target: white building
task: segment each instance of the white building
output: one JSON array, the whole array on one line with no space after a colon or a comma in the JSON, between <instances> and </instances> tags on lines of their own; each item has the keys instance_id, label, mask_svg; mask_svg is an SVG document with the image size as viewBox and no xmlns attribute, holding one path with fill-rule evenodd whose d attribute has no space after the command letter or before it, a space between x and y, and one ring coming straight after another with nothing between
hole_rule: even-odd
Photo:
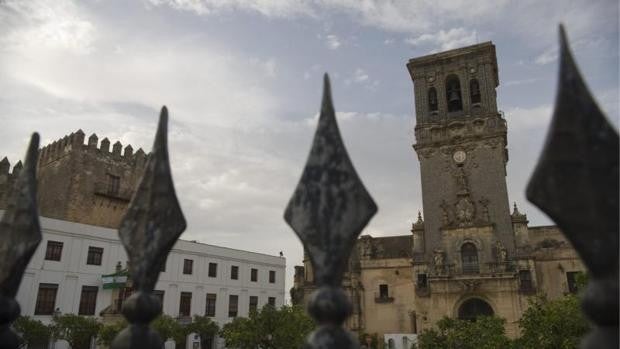
<instances>
[{"instance_id":1,"label":"white building","mask_svg":"<svg viewBox=\"0 0 620 349\"><path fill-rule=\"evenodd\" d=\"M417 344L417 334L401 333L393 333L391 334L384 334L384 341L386 349L411 349L414 344Z\"/></svg>"},{"instance_id":2,"label":"white building","mask_svg":"<svg viewBox=\"0 0 620 349\"><path fill-rule=\"evenodd\" d=\"M195 315L208 315L221 326L238 316L248 316L250 307L259 307L271 302L277 307L284 305L285 291L285 258L182 240L178 240L169 255L155 288L156 293L163 297L163 313L175 317L185 317ZM21 307L21 314L49 324L54 312L99 316L101 311L112 305L115 290L103 288L102 275L114 274L119 261L124 266L127 260L127 255L119 240L117 230L41 217L43 239L26 270L16 298ZM214 343L214 348L222 346L221 340ZM55 349L61 349L62 345L57 345ZM188 346L194 344L189 339Z\"/></svg>"}]
</instances>

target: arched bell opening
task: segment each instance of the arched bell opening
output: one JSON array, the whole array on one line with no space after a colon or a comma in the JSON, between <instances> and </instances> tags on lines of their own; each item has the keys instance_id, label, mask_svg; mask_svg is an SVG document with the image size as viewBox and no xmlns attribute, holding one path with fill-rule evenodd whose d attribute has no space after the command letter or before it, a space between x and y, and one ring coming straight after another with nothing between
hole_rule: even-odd
<instances>
[{"instance_id":1,"label":"arched bell opening","mask_svg":"<svg viewBox=\"0 0 620 349\"><path fill-rule=\"evenodd\" d=\"M456 75L452 74L446 78L446 95L448 107L449 112L461 111L463 108L462 97L460 83L459 79Z\"/></svg>"}]
</instances>

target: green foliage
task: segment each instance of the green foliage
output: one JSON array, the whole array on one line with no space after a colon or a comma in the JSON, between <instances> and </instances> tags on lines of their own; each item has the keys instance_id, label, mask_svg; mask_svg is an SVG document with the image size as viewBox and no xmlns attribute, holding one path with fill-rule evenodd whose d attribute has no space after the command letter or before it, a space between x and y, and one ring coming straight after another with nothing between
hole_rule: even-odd
<instances>
[{"instance_id":1,"label":"green foliage","mask_svg":"<svg viewBox=\"0 0 620 349\"><path fill-rule=\"evenodd\" d=\"M102 325L99 331L97 338L97 342L102 345L109 347L117 334L127 326L127 322L123 319L112 323Z\"/></svg>"},{"instance_id":2,"label":"green foliage","mask_svg":"<svg viewBox=\"0 0 620 349\"><path fill-rule=\"evenodd\" d=\"M483 316L473 321L462 320L445 317L437 322L437 328L426 330L421 333L418 338L418 349L433 349L437 348L454 349L486 349L509 348L511 344L509 339L506 337L504 327L505 320L500 318Z\"/></svg>"},{"instance_id":3,"label":"green foliage","mask_svg":"<svg viewBox=\"0 0 620 349\"><path fill-rule=\"evenodd\" d=\"M250 349L260 348L263 349L288 349L301 347L304 342L307 335L311 332L314 327L314 323L301 307L297 306L283 306L280 310L268 305L256 312L251 312L249 318L236 318L230 323L226 324L220 332L220 334L226 341L227 347Z\"/></svg>"},{"instance_id":4,"label":"green foliage","mask_svg":"<svg viewBox=\"0 0 620 349\"><path fill-rule=\"evenodd\" d=\"M519 326L521 329L521 337L515 342L515 348L522 349L577 349L581 338L585 335L589 328L588 324L580 309L578 296L570 294L562 298L550 301L545 296L538 296L530 298L530 306L524 313L522 317L519 321Z\"/></svg>"},{"instance_id":5,"label":"green foliage","mask_svg":"<svg viewBox=\"0 0 620 349\"><path fill-rule=\"evenodd\" d=\"M72 349L89 349L90 347L91 338L96 336L100 330L101 324L93 318L70 314L64 314L66 315L54 316L51 328L53 338L66 340L68 342Z\"/></svg>"},{"instance_id":6,"label":"green foliage","mask_svg":"<svg viewBox=\"0 0 620 349\"><path fill-rule=\"evenodd\" d=\"M370 349L374 349L378 348L379 343L378 334L376 333L371 333L373 334L367 333L360 333L359 336L359 340L361 347L366 346L366 348ZM368 344L368 339L370 339L370 344Z\"/></svg>"},{"instance_id":7,"label":"green foliage","mask_svg":"<svg viewBox=\"0 0 620 349\"><path fill-rule=\"evenodd\" d=\"M214 338L219 331L219 326L208 317L195 315L192 323L187 326L186 331L188 333L195 333L201 336L201 348L207 348L207 345L209 338Z\"/></svg>"},{"instance_id":8,"label":"green foliage","mask_svg":"<svg viewBox=\"0 0 620 349\"><path fill-rule=\"evenodd\" d=\"M27 316L20 316L14 321L13 326L14 329L21 339L22 346L26 345L30 347L41 345L46 345L49 341L51 336L51 332L50 328L42 323L41 321L35 320Z\"/></svg>"},{"instance_id":9,"label":"green foliage","mask_svg":"<svg viewBox=\"0 0 620 349\"><path fill-rule=\"evenodd\" d=\"M155 319L151 324L151 327L158 333L164 342L170 339L174 340L177 344L186 342L186 336L191 332L187 332L187 327L183 326L174 318L170 316L162 314Z\"/></svg>"}]
</instances>

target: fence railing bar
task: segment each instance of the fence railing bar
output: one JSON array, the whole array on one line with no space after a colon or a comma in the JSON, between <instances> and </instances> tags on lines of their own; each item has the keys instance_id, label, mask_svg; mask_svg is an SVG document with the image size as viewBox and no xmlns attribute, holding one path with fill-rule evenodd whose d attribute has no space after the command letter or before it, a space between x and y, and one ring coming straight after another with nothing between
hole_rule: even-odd
<instances>
[{"instance_id":1,"label":"fence railing bar","mask_svg":"<svg viewBox=\"0 0 620 349\"><path fill-rule=\"evenodd\" d=\"M133 197L119 228L120 239L127 252L129 260L129 273L136 292L123 303L122 312L129 322L129 326L118 334L111 345L111 349L161 349L164 345L159 335L149 327L149 323L161 313L162 306L158 298L152 294L162 266L170 250L187 226L177 198L172 179L167 146L167 134L168 112L165 105L161 111L158 127L152 151L147 162L144 174Z\"/></svg>"},{"instance_id":2,"label":"fence railing bar","mask_svg":"<svg viewBox=\"0 0 620 349\"><path fill-rule=\"evenodd\" d=\"M0 222L0 348L18 348L19 340L16 334L11 330L10 325L20 314L20 307L15 298L26 268L42 239L37 206L37 192L36 171L38 159L39 135L34 133L31 138L26 154L24 166L20 171L9 196L8 205Z\"/></svg>"},{"instance_id":3,"label":"fence railing bar","mask_svg":"<svg viewBox=\"0 0 620 349\"><path fill-rule=\"evenodd\" d=\"M553 116L543 152L527 188L527 198L553 219L580 255L588 269L590 276L588 286L583 297L582 308L594 325L593 331L583 340L582 347L595 349L618 348L619 286L618 214L619 172L618 162L619 140L617 133L600 110L585 83L571 54L564 28L560 26L560 66L557 98Z\"/></svg>"},{"instance_id":4,"label":"fence railing bar","mask_svg":"<svg viewBox=\"0 0 620 349\"><path fill-rule=\"evenodd\" d=\"M308 311L318 324L318 328L309 335L306 348L320 349L346 349L359 347L358 341L341 326L352 312L352 306L341 286L343 275L352 249L360 233L377 211L377 207L358 176L348 155L339 131L331 96L329 79L326 73L324 80L324 89L320 115L311 150L300 180L286 208L284 218L299 237L307 251L313 267L317 289L309 301Z\"/></svg>"}]
</instances>

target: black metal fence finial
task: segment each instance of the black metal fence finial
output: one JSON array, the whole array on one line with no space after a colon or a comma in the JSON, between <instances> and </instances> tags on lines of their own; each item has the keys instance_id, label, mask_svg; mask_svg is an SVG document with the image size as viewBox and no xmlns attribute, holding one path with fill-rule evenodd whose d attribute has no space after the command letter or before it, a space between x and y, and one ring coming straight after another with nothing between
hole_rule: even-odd
<instances>
[{"instance_id":1,"label":"black metal fence finial","mask_svg":"<svg viewBox=\"0 0 620 349\"><path fill-rule=\"evenodd\" d=\"M307 348L318 349L350 349L359 347L357 340L342 327L344 322L352 312L352 305L341 287L342 280L349 256L359 234L377 211L377 207L358 176L352 164L340 135L332 102L329 80L326 73L324 80L324 90L320 116L313 142L303 173L295 191L286 208L284 218L301 240L307 252L313 266L317 291L313 294L307 309L319 326L308 338Z\"/></svg>"},{"instance_id":2,"label":"black metal fence finial","mask_svg":"<svg viewBox=\"0 0 620 349\"><path fill-rule=\"evenodd\" d=\"M149 323L162 312L159 299L152 292L168 253L187 226L176 196L173 184L168 156L167 137L168 112L165 106L161 110L159 123L152 152L145 167L145 172L119 228L120 239L126 250L129 258L129 272L136 292L124 302L122 309L123 314L131 324L115 338L111 346L112 349L160 349L164 346L162 340L156 332L149 328Z\"/></svg>"},{"instance_id":3,"label":"black metal fence finial","mask_svg":"<svg viewBox=\"0 0 620 349\"><path fill-rule=\"evenodd\" d=\"M15 349L19 347L19 340L16 334L10 329L10 324L20 315L20 307L14 298L17 292L26 268L42 239L37 206L37 194L36 171L38 159L39 135L35 132L31 138L24 165L17 178L8 201L8 206L0 222L0 349Z\"/></svg>"},{"instance_id":4,"label":"black metal fence finial","mask_svg":"<svg viewBox=\"0 0 620 349\"><path fill-rule=\"evenodd\" d=\"M560 26L560 67L558 89L554 113L542 155L527 188L526 197L554 220L581 256L589 271L590 279L583 298L582 308L595 327L582 343L584 349L618 349L619 284L619 216L618 196L619 192L619 139L617 133L607 120L594 100L581 76L570 51L564 28Z\"/></svg>"}]
</instances>

